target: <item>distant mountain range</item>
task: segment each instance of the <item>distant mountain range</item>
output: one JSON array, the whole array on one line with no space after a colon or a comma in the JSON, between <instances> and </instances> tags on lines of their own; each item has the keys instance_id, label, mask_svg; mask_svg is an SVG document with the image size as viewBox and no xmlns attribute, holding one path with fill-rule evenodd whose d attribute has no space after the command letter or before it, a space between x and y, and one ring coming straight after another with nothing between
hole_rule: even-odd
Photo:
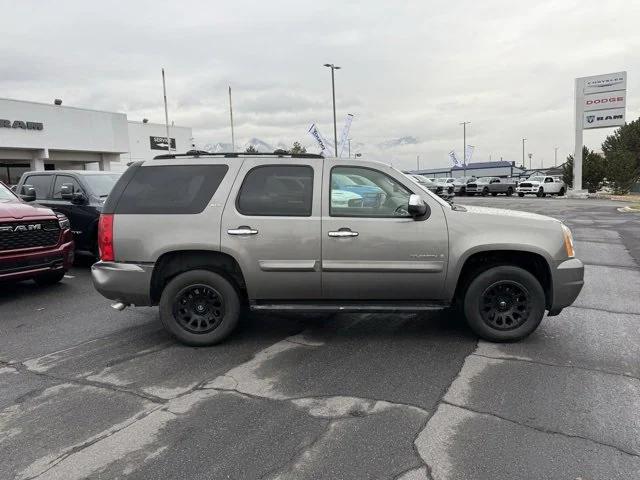
<instances>
[{"instance_id":1,"label":"distant mountain range","mask_svg":"<svg viewBox=\"0 0 640 480\"><path fill-rule=\"evenodd\" d=\"M369 145L359 142L352 142L351 147L352 153L360 151L389 150L400 147L419 144L420 140L412 136L405 136L387 140L373 145ZM236 151L244 151L251 145L260 152L272 152L277 149L289 149L291 145L280 142L274 145L255 137L242 144L236 144ZM216 143L210 143L203 146L203 150L214 153L227 152L233 151L231 143L221 142ZM302 139L301 143L311 152L317 152L316 145L310 140ZM345 145L345 157L347 150Z\"/></svg>"}]
</instances>

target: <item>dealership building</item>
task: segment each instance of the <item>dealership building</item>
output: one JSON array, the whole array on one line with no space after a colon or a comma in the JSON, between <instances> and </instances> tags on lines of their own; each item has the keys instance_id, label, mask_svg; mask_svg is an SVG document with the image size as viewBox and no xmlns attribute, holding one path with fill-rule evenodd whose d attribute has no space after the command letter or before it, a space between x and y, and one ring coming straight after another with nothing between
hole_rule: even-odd
<instances>
[{"instance_id":1,"label":"dealership building","mask_svg":"<svg viewBox=\"0 0 640 480\"><path fill-rule=\"evenodd\" d=\"M106 170L123 171L129 162L151 159L167 150L166 126L162 124L129 121L126 114L63 106L59 102L48 104L0 98L0 181L9 184L16 184L23 172L31 170L56 170L69 169ZM184 153L193 147L194 142L191 128L172 126L170 127L171 149Z\"/></svg>"},{"instance_id":2,"label":"dealership building","mask_svg":"<svg viewBox=\"0 0 640 480\"><path fill-rule=\"evenodd\" d=\"M457 166L434 169L428 169L414 170L409 173L424 175L429 178L450 177L462 177L466 175L468 177L486 177L490 176L497 177L521 177L526 170L517 166L514 161L509 161L499 160L501 161L484 162L468 163L465 167L461 166Z\"/></svg>"}]
</instances>

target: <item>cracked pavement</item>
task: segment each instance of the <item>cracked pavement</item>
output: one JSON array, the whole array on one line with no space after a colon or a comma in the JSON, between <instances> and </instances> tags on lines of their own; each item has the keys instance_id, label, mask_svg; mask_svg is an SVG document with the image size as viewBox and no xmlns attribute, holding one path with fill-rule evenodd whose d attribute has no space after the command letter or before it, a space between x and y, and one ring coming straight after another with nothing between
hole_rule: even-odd
<instances>
[{"instance_id":1,"label":"cracked pavement","mask_svg":"<svg viewBox=\"0 0 640 480\"><path fill-rule=\"evenodd\" d=\"M62 284L43 289L27 282L0 289L0 478L37 479L127 478L340 479L386 478L407 480L484 479L640 479L640 215L617 213L618 203L604 200L460 198L462 203L535 211L562 219L573 229L578 255L586 264L586 286L575 304L556 317L544 319L539 329L526 341L512 344L479 343L453 313L309 316L253 314L243 319L240 328L227 342L212 348L192 348L175 343L161 328L154 307L116 312L93 290L87 267L76 267Z\"/></svg>"}]
</instances>

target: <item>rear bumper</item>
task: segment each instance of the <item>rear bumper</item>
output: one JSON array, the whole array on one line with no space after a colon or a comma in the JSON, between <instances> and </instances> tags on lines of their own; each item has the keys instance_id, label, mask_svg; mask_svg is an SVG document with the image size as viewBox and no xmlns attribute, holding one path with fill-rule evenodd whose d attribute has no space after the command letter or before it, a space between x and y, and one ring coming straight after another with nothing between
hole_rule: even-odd
<instances>
[{"instance_id":1,"label":"rear bumper","mask_svg":"<svg viewBox=\"0 0 640 480\"><path fill-rule=\"evenodd\" d=\"M74 260L74 243L69 236L64 235L64 242L54 247L42 250L22 253L0 254L0 281L18 281L30 279L42 274L61 271L66 271L70 269Z\"/></svg>"},{"instance_id":2,"label":"rear bumper","mask_svg":"<svg viewBox=\"0 0 640 480\"><path fill-rule=\"evenodd\" d=\"M139 306L147 306L152 304L150 296L150 289L153 270L153 264L138 264L128 263L106 262L99 261L92 266L91 270L93 283L96 290L106 298L127 304Z\"/></svg>"},{"instance_id":3,"label":"rear bumper","mask_svg":"<svg viewBox=\"0 0 640 480\"><path fill-rule=\"evenodd\" d=\"M583 287L584 283L584 265L578 258L573 258L564 261L558 264L555 271L553 283L553 292L552 305L549 312L556 312L570 305L575 301Z\"/></svg>"}]
</instances>

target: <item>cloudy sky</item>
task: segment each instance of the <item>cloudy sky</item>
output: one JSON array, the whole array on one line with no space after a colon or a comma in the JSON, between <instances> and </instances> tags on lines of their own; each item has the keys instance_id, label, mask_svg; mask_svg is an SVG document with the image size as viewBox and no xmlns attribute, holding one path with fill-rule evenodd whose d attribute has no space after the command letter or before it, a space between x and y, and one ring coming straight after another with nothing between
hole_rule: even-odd
<instances>
[{"instance_id":1,"label":"cloudy sky","mask_svg":"<svg viewBox=\"0 0 640 480\"><path fill-rule=\"evenodd\" d=\"M575 77L626 70L629 74L627 120L640 116L640 2L633 0L562 0L526 2L515 0L386 1L220 0L196 2L59 0L55 2L0 0L2 15L2 41L0 45L0 97L48 102L61 97L66 105L126 112L130 119L148 118L153 122L164 122L160 68L167 69L170 118L176 125L191 126L198 145L230 142L227 85L233 88L237 143L242 144L255 137L274 145L299 141L314 148L306 129L316 121L326 138L332 135L330 72L321 65L330 61L343 68L335 74L339 125L347 112L356 115L352 129L353 149L403 168L413 167L419 154L422 168L449 165L447 154L452 148L462 151L462 121L470 121L467 142L476 146L474 161L503 159L521 161L521 138L527 137L527 152L534 153L534 165L552 165L555 145L561 158L573 150L573 82ZM585 144L597 150L606 130L585 132Z\"/></svg>"}]
</instances>

